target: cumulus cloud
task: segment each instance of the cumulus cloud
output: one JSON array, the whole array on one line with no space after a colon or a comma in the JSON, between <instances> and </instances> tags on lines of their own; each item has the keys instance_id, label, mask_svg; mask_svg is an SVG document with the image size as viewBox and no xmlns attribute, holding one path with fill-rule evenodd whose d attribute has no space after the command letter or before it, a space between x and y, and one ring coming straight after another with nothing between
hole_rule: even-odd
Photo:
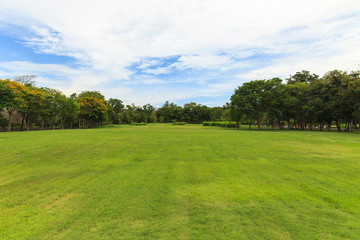
<instances>
[{"instance_id":1,"label":"cumulus cloud","mask_svg":"<svg viewBox=\"0 0 360 240\"><path fill-rule=\"evenodd\" d=\"M279 76L287 76L304 68L320 74L335 67L345 69L358 68L360 52L360 34L358 26L360 19L360 6L358 0L348 0L292 1L280 0L268 1L262 0L246 1L230 0L226 1L214 0L191 1L175 0L171 1L161 0L104 1L88 0L19 1L1 0L0 5L0 31L7 31L9 25L28 29L23 34L17 31L16 35L23 44L39 53L73 57L78 65L76 67L63 64L39 64L27 62L5 62L0 64L1 70L6 73L29 72L38 74L43 81L52 84L48 73L57 80L55 86L59 87L63 78L62 90L69 92L90 89L96 89L115 97L141 103L183 99L198 96L208 96L228 94L240 83L247 80ZM144 74L161 75L167 79L143 77ZM144 84L150 86L165 84L160 88L138 87ZM193 82L193 86L186 84L180 86L178 82ZM176 75L181 74L181 80ZM195 85L201 83L201 88Z\"/></svg>"}]
</instances>

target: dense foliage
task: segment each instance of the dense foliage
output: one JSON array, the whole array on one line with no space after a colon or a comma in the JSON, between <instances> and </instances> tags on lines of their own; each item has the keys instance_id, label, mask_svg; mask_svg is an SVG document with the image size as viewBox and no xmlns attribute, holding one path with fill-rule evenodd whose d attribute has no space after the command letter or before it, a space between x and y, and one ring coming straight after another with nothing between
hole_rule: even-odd
<instances>
[{"instance_id":1,"label":"dense foliage","mask_svg":"<svg viewBox=\"0 0 360 240\"><path fill-rule=\"evenodd\" d=\"M231 97L230 102L221 107L210 107L192 102L180 106L166 101L159 109L149 104L142 106L126 105L120 100L112 98L108 100L98 91L84 91L79 94L74 93L69 98L56 89L36 87L33 80L35 76L24 76L16 77L15 81L0 79L0 127L9 131L14 130L22 130L58 128L83 128L94 127L106 124L128 124L161 122L181 124L190 123L201 123L222 126L239 128L239 124L257 125L259 131L263 124L273 127L299 129L330 129L333 124L339 131L357 129L360 122L360 71L349 73L337 70L328 72L322 77L304 70L293 75L284 83L282 79L276 78L265 80L256 80L245 83L237 88Z\"/></svg>"},{"instance_id":2,"label":"dense foliage","mask_svg":"<svg viewBox=\"0 0 360 240\"><path fill-rule=\"evenodd\" d=\"M108 100L98 91L84 91L79 94L74 93L67 97L59 90L48 88L41 88L34 86L33 76L17 77L14 82L8 79L4 80L0 80L0 126L8 131L14 130L18 130L70 128L86 128L99 126L105 124L120 124L143 125L156 122L176 122L177 124L196 123L211 120L230 120L230 109L227 107L219 107L211 108L204 105L198 104L192 102L184 105L184 107L178 106L176 104L167 102L161 107L157 109L153 106L149 104L142 106L137 106L133 104L125 106L121 100L112 98Z\"/></svg>"},{"instance_id":3,"label":"dense foliage","mask_svg":"<svg viewBox=\"0 0 360 240\"><path fill-rule=\"evenodd\" d=\"M232 118L239 127L239 122L249 124L257 124L260 131L262 124L272 125L271 127L302 129L300 130L318 128L321 130L326 127L329 131L333 123L340 132L343 126L346 130L358 129L358 124L360 124L360 71L349 73L337 70L328 72L321 78L314 74L311 74L307 71L298 72L287 80L287 84L282 83L281 79L275 78L267 80L257 80L245 83L241 86L237 88L231 98L231 112Z\"/></svg>"},{"instance_id":4,"label":"dense foliage","mask_svg":"<svg viewBox=\"0 0 360 240\"><path fill-rule=\"evenodd\" d=\"M225 122L219 121L210 122L206 121L207 122L203 122L203 126L217 126L231 128L235 128L237 127L237 123L233 121L229 121Z\"/></svg>"}]
</instances>

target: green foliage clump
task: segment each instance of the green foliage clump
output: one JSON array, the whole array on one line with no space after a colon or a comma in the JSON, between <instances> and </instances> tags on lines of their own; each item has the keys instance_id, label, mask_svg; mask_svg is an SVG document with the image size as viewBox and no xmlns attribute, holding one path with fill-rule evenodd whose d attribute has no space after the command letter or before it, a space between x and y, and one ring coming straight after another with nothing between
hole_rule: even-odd
<instances>
[{"instance_id":1,"label":"green foliage clump","mask_svg":"<svg viewBox=\"0 0 360 240\"><path fill-rule=\"evenodd\" d=\"M103 125L96 128L117 128L121 126L114 124L105 124L107 125Z\"/></svg>"},{"instance_id":2,"label":"green foliage clump","mask_svg":"<svg viewBox=\"0 0 360 240\"><path fill-rule=\"evenodd\" d=\"M236 122L231 121L221 122L222 121L211 122L205 121L204 123L203 121L203 126L217 126L231 128L236 128Z\"/></svg>"},{"instance_id":3,"label":"green foliage clump","mask_svg":"<svg viewBox=\"0 0 360 240\"><path fill-rule=\"evenodd\" d=\"M136 122L131 122L130 125L138 126L143 125L147 125L147 123L143 122L138 123Z\"/></svg>"},{"instance_id":4,"label":"green foliage clump","mask_svg":"<svg viewBox=\"0 0 360 240\"><path fill-rule=\"evenodd\" d=\"M188 123L184 122L173 122L173 125L185 125Z\"/></svg>"},{"instance_id":5,"label":"green foliage clump","mask_svg":"<svg viewBox=\"0 0 360 240\"><path fill-rule=\"evenodd\" d=\"M0 129L5 130L5 129L8 124L8 120L6 119L0 114Z\"/></svg>"}]
</instances>

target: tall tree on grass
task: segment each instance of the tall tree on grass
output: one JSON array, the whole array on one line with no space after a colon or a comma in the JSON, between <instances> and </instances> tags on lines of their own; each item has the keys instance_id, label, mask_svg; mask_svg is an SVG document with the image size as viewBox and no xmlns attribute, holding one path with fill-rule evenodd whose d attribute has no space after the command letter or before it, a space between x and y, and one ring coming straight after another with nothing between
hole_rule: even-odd
<instances>
[{"instance_id":1,"label":"tall tree on grass","mask_svg":"<svg viewBox=\"0 0 360 240\"><path fill-rule=\"evenodd\" d=\"M245 114L248 118L256 120L258 126L258 130L261 130L261 124L266 113L272 106L272 104L277 97L276 94L278 93L277 88L281 86L282 80L278 78L274 78L269 80L257 80L248 82L237 88L231 98L231 104L233 111L233 116L235 115L239 120L241 114Z\"/></svg>"},{"instance_id":2,"label":"tall tree on grass","mask_svg":"<svg viewBox=\"0 0 360 240\"><path fill-rule=\"evenodd\" d=\"M142 121L145 122L154 122L154 118L153 120L152 117L154 115L152 115L155 110L155 107L150 104L145 104L147 105L143 105L141 113L142 117Z\"/></svg>"},{"instance_id":3,"label":"tall tree on grass","mask_svg":"<svg viewBox=\"0 0 360 240\"><path fill-rule=\"evenodd\" d=\"M43 88L45 95L45 99L49 113L50 113L52 121L52 126L54 130L56 127L56 119L60 112L64 101L65 101L66 97L61 91L55 89L49 88Z\"/></svg>"},{"instance_id":4,"label":"tall tree on grass","mask_svg":"<svg viewBox=\"0 0 360 240\"><path fill-rule=\"evenodd\" d=\"M349 74L348 75L349 80L345 82L347 86L341 90L340 90L339 94L340 100L342 104L344 119L346 122L347 128L348 130L352 129L353 125L357 130L357 121L360 120L360 71L354 71Z\"/></svg>"},{"instance_id":5,"label":"tall tree on grass","mask_svg":"<svg viewBox=\"0 0 360 240\"><path fill-rule=\"evenodd\" d=\"M348 84L351 80L350 76L345 72L337 70L326 72L322 78L326 83L328 86L328 94L330 94L331 98L329 98L329 102L327 103L328 107L331 111L333 119L336 123L336 124L338 131L341 131L341 126L340 128L342 118L343 119L345 119L345 114L346 116L344 105L345 104L344 99L341 95L341 92L345 90L347 88Z\"/></svg>"},{"instance_id":6,"label":"tall tree on grass","mask_svg":"<svg viewBox=\"0 0 360 240\"><path fill-rule=\"evenodd\" d=\"M234 91L236 92L231 96L231 100L230 109L231 119L236 122L237 129L239 129L239 123L243 118L243 116L250 116L252 112L248 102L247 103L245 89L241 87L238 87L238 89Z\"/></svg>"},{"instance_id":7,"label":"tall tree on grass","mask_svg":"<svg viewBox=\"0 0 360 240\"><path fill-rule=\"evenodd\" d=\"M124 109L124 105L122 101L118 99L112 98L111 98L107 101L108 113L108 117L111 122L115 124L119 124L122 119L121 118L121 113Z\"/></svg>"},{"instance_id":8,"label":"tall tree on grass","mask_svg":"<svg viewBox=\"0 0 360 240\"><path fill-rule=\"evenodd\" d=\"M41 106L38 112L39 115L41 119L41 129L44 130L46 125L49 120L50 122L52 118L51 109L52 97L50 93L44 88L42 88L44 98L41 104Z\"/></svg>"},{"instance_id":9,"label":"tall tree on grass","mask_svg":"<svg viewBox=\"0 0 360 240\"><path fill-rule=\"evenodd\" d=\"M286 114L286 110L288 109L290 96L284 84L282 84L282 80L278 78L275 78L271 80L273 82L273 86L271 91L271 95L268 99L268 105L266 113L268 121L270 122L272 129L276 121L281 130L283 128L282 123Z\"/></svg>"},{"instance_id":10,"label":"tall tree on grass","mask_svg":"<svg viewBox=\"0 0 360 240\"><path fill-rule=\"evenodd\" d=\"M79 105L76 101L71 98L68 98L66 97L62 99L60 109L59 116L60 118L61 128L64 129L64 123L67 122L69 123L69 127L72 128L74 122L78 116L80 110L80 106Z\"/></svg>"},{"instance_id":11,"label":"tall tree on grass","mask_svg":"<svg viewBox=\"0 0 360 240\"><path fill-rule=\"evenodd\" d=\"M108 103L113 109L115 113L116 114L120 113L124 108L124 106L123 101L119 100L120 99L110 98L108 101Z\"/></svg>"},{"instance_id":12,"label":"tall tree on grass","mask_svg":"<svg viewBox=\"0 0 360 240\"><path fill-rule=\"evenodd\" d=\"M184 110L183 108L173 103L169 103L167 100L162 107L157 110L157 112L156 112L159 119L163 119L165 123L166 122L169 122L177 120L178 121L185 121Z\"/></svg>"},{"instance_id":13,"label":"tall tree on grass","mask_svg":"<svg viewBox=\"0 0 360 240\"><path fill-rule=\"evenodd\" d=\"M5 80L0 80L1 92L1 99L3 103L2 108L3 106L6 110L8 114L8 131L11 131L11 119L15 111L18 110L24 109L27 107L27 103L25 97L26 96L31 93L30 92L25 86L14 81L10 81L9 79Z\"/></svg>"},{"instance_id":14,"label":"tall tree on grass","mask_svg":"<svg viewBox=\"0 0 360 240\"><path fill-rule=\"evenodd\" d=\"M287 85L287 89L289 93L290 96L289 101L289 108L291 117L295 120L295 124L297 128L299 128L303 130L305 129L305 125L307 118L309 115L309 108L311 107L309 103L309 87L310 85L306 82L295 82L297 83L289 84Z\"/></svg>"},{"instance_id":15,"label":"tall tree on grass","mask_svg":"<svg viewBox=\"0 0 360 240\"><path fill-rule=\"evenodd\" d=\"M42 103L44 99L44 94L43 90L32 86L28 86L27 89L28 90L24 96L25 104L19 110L19 111L23 116L22 125L23 127L23 122L25 118L26 126L26 130L29 131L31 130L31 124L33 115L38 112L41 107Z\"/></svg>"},{"instance_id":16,"label":"tall tree on grass","mask_svg":"<svg viewBox=\"0 0 360 240\"><path fill-rule=\"evenodd\" d=\"M81 117L88 122L87 123L88 127L92 127L97 125L97 124L102 122L105 118L105 115L108 110L108 106L107 108L105 101L105 98L100 92L96 91L86 91L79 94L79 95L76 100L80 107L80 116Z\"/></svg>"}]
</instances>

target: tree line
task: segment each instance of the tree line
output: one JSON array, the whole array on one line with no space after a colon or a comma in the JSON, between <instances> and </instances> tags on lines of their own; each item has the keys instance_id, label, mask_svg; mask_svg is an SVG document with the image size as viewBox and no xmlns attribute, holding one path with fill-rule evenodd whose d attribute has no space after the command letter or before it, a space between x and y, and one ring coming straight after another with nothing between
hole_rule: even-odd
<instances>
[{"instance_id":1,"label":"tree line","mask_svg":"<svg viewBox=\"0 0 360 240\"><path fill-rule=\"evenodd\" d=\"M205 121L235 121L238 129L242 123L251 126L256 124L259 131L264 123L272 128L311 129L329 129L334 125L339 131L343 129L350 130L360 128L360 71L347 72L335 70L326 73L321 77L304 70L292 75L284 81L279 78L266 79L247 82L237 88L231 97L230 102L220 107L210 107L192 102L180 106L166 101L161 107L156 108L149 103L143 106L125 105L122 100L114 98L107 99L98 91L84 91L79 94L74 93L67 97L59 90L43 87L36 87L34 79L36 76L28 75L16 77L14 81L0 79L0 126L8 131L15 130L80 128L90 128L105 124L151 123L158 122L162 123L173 122L201 123Z\"/></svg>"},{"instance_id":2,"label":"tree line","mask_svg":"<svg viewBox=\"0 0 360 240\"><path fill-rule=\"evenodd\" d=\"M237 122L237 127L239 127L239 123L256 124L259 131L262 124L266 124L272 127L299 129L304 130L317 128L321 130L325 128L330 129L332 125L336 126L337 130L341 131L342 129L351 130L360 128L360 71L353 71L349 73L343 71L335 70L327 72L320 78L317 74L312 74L308 71L303 70L289 77L285 83L279 78L274 78L266 80L256 80L245 83L237 88L231 98L231 116L233 120Z\"/></svg>"},{"instance_id":3,"label":"tree line","mask_svg":"<svg viewBox=\"0 0 360 240\"><path fill-rule=\"evenodd\" d=\"M125 105L120 99L112 98L106 100L104 96L98 91L84 91L79 94L74 93L67 97L60 91L55 89L44 87L36 87L34 79L36 76L27 75L17 77L12 81L8 79L0 80L0 126L8 131L15 130L24 130L41 129L90 128L105 124L128 124L133 122L138 123L142 122L146 123L182 121L190 123L201 123L204 121L209 121L230 120L230 109L218 107L212 108L192 102L186 104L182 107L175 104L167 102L160 108L156 108L149 104L142 106L136 106L135 104Z\"/></svg>"}]
</instances>

